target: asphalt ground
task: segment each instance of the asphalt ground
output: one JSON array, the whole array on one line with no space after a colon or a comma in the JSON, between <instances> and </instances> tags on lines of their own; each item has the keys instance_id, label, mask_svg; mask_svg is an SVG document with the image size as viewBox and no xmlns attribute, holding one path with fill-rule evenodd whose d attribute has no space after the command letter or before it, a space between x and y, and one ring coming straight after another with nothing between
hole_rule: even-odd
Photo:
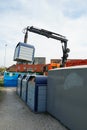
<instances>
[{"instance_id":1,"label":"asphalt ground","mask_svg":"<svg viewBox=\"0 0 87 130\"><path fill-rule=\"evenodd\" d=\"M32 112L29 108L19 97L16 93L16 89L14 88L2 88L1 86L0 91L0 130L67 130L67 128L57 120L47 113L42 113L36 114Z\"/></svg>"}]
</instances>

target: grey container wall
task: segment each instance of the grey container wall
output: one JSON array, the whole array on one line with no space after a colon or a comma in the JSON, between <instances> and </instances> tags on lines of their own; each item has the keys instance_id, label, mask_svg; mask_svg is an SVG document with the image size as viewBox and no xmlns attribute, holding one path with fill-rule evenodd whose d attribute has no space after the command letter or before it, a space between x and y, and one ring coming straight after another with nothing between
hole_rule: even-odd
<instances>
[{"instance_id":1,"label":"grey container wall","mask_svg":"<svg viewBox=\"0 0 87 130\"><path fill-rule=\"evenodd\" d=\"M22 100L26 102L27 100L27 93L28 81L30 77L31 76L27 75L23 78L22 83L22 91L21 98L24 99Z\"/></svg>"},{"instance_id":2,"label":"grey container wall","mask_svg":"<svg viewBox=\"0 0 87 130\"><path fill-rule=\"evenodd\" d=\"M30 109L34 112L45 112L46 110L46 106L47 100L46 95L47 97L47 76L31 76L28 82L28 86L27 97L27 103Z\"/></svg>"},{"instance_id":3,"label":"grey container wall","mask_svg":"<svg viewBox=\"0 0 87 130\"><path fill-rule=\"evenodd\" d=\"M49 71L48 76L48 81L47 98L47 111L52 115L59 120L70 129L73 130L87 130L87 67L80 67L76 68L72 67L74 68L57 69Z\"/></svg>"}]
</instances>

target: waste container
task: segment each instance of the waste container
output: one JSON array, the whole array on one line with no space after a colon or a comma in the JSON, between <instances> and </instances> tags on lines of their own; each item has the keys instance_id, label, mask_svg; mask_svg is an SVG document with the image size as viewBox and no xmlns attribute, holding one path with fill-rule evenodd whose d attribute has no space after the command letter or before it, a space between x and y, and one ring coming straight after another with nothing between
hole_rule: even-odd
<instances>
[{"instance_id":1,"label":"waste container","mask_svg":"<svg viewBox=\"0 0 87 130\"><path fill-rule=\"evenodd\" d=\"M17 87L17 83L18 77L19 74L15 72L4 72L4 86L7 87Z\"/></svg>"},{"instance_id":2,"label":"waste container","mask_svg":"<svg viewBox=\"0 0 87 130\"><path fill-rule=\"evenodd\" d=\"M45 112L46 110L46 106L47 98L46 100L47 96L46 94L47 88L47 76L38 75L36 76L30 76L28 83L27 96L27 104L32 111L35 112Z\"/></svg>"},{"instance_id":3,"label":"waste container","mask_svg":"<svg viewBox=\"0 0 87 130\"><path fill-rule=\"evenodd\" d=\"M18 62L22 61L33 62L34 58L34 55L35 49L33 45L23 43L19 42L16 47L15 49L14 56L14 61L20 61Z\"/></svg>"},{"instance_id":4,"label":"waste container","mask_svg":"<svg viewBox=\"0 0 87 130\"><path fill-rule=\"evenodd\" d=\"M30 75L26 75L22 80L22 91L21 98L24 99L22 100L26 102L27 100L27 92L28 82L27 82L29 79Z\"/></svg>"},{"instance_id":5,"label":"waste container","mask_svg":"<svg viewBox=\"0 0 87 130\"><path fill-rule=\"evenodd\" d=\"M19 74L18 78L18 82L16 90L18 95L21 97L22 89L22 79L27 75L21 74Z\"/></svg>"}]
</instances>

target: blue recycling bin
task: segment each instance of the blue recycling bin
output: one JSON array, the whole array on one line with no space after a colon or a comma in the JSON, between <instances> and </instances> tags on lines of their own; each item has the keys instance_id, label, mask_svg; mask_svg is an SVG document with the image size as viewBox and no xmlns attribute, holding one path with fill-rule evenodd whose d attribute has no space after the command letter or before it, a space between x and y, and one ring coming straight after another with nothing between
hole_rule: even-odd
<instances>
[{"instance_id":1,"label":"blue recycling bin","mask_svg":"<svg viewBox=\"0 0 87 130\"><path fill-rule=\"evenodd\" d=\"M18 76L19 74L15 72L4 72L4 86L7 87L17 87Z\"/></svg>"},{"instance_id":2,"label":"blue recycling bin","mask_svg":"<svg viewBox=\"0 0 87 130\"><path fill-rule=\"evenodd\" d=\"M47 97L46 92L47 94L47 76L39 75L35 76L30 76L28 83L27 96L27 104L32 111L36 113L39 112L46 112L46 107Z\"/></svg>"},{"instance_id":3,"label":"blue recycling bin","mask_svg":"<svg viewBox=\"0 0 87 130\"><path fill-rule=\"evenodd\" d=\"M26 102L27 100L27 93L28 81L30 77L30 75L26 75L22 80L22 91L21 98L24 99L22 100Z\"/></svg>"},{"instance_id":4,"label":"blue recycling bin","mask_svg":"<svg viewBox=\"0 0 87 130\"><path fill-rule=\"evenodd\" d=\"M16 90L17 94L21 97L22 91L22 79L27 76L24 74L19 74L18 78L18 82Z\"/></svg>"}]
</instances>

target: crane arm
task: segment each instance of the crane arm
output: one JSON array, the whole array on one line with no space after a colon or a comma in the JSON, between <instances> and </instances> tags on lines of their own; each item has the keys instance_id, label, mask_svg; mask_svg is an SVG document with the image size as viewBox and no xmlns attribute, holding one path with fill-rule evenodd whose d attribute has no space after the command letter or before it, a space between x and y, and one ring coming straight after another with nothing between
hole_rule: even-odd
<instances>
[{"instance_id":1,"label":"crane arm","mask_svg":"<svg viewBox=\"0 0 87 130\"><path fill-rule=\"evenodd\" d=\"M27 31L25 32L24 43L27 43L28 35L28 31L39 34L40 35L42 35L48 38L56 39L57 40L61 41L62 45L63 56L62 59L61 66L65 66L65 62L66 62L68 56L67 52L69 52L69 49L67 47L67 43L68 41L65 36L52 32L44 29L40 29L33 26L29 26L23 30Z\"/></svg>"},{"instance_id":2,"label":"crane arm","mask_svg":"<svg viewBox=\"0 0 87 130\"><path fill-rule=\"evenodd\" d=\"M29 25L27 28L27 32L28 31L42 35L47 37L48 38L52 38L58 40L60 40L62 42L66 42L69 41L65 38L66 37L59 34L53 32L43 29L36 28L32 26L30 27Z\"/></svg>"}]
</instances>

